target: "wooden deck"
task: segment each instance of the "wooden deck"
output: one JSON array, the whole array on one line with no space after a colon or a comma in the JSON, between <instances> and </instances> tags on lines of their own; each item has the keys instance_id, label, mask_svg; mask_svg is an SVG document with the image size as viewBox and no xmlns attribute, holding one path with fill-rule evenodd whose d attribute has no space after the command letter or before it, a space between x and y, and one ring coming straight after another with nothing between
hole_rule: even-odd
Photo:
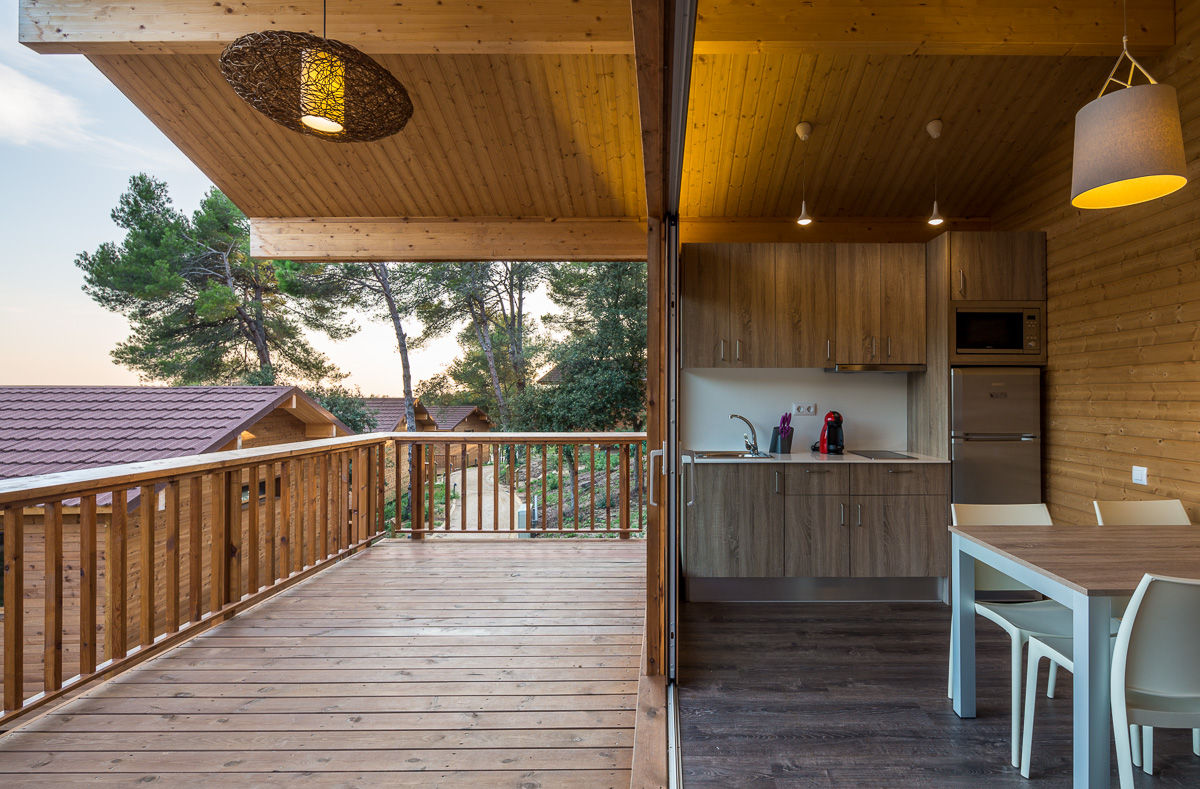
<instances>
[{"instance_id":1,"label":"wooden deck","mask_svg":"<svg viewBox=\"0 0 1200 789\"><path fill-rule=\"evenodd\" d=\"M645 544L639 541L546 539L515 542L384 542L0 738L0 786L63 785L74 783L252 786L535 787L628 787L643 626Z\"/></svg>"}]
</instances>

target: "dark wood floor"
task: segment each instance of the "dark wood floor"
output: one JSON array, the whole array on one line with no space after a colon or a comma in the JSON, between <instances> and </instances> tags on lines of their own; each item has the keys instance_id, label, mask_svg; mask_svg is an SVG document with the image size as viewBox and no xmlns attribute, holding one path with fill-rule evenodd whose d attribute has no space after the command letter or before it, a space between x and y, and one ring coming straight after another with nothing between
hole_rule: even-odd
<instances>
[{"instance_id":1,"label":"dark wood floor","mask_svg":"<svg viewBox=\"0 0 1200 789\"><path fill-rule=\"evenodd\" d=\"M934 604L688 604L683 612L680 699L685 784L689 787L794 787L798 786L913 787L1069 786L1071 782L1071 675L1061 672L1055 700L1039 699L1030 781L1009 765L1008 640L999 629L981 620L979 626L978 718L964 721L955 716L946 695L949 608ZM1136 775L1139 788L1200 787L1200 757L1192 756L1190 731L1156 730L1156 776Z\"/></svg>"}]
</instances>

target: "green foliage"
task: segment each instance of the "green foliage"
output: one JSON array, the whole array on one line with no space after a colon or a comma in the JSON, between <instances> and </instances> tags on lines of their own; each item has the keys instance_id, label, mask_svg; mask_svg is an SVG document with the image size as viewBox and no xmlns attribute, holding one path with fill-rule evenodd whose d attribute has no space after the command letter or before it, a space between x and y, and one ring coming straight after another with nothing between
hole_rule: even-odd
<instances>
[{"instance_id":1,"label":"green foliage","mask_svg":"<svg viewBox=\"0 0 1200 789\"><path fill-rule=\"evenodd\" d=\"M120 243L105 243L93 252L78 254L75 263L84 273L84 289L99 305L128 317L133 333L113 350L113 359L145 378L178 385L232 383L257 370L269 368L289 377L316 382L339 375L335 367L305 339L305 330L319 331L337 340L351 335L357 328L345 318L345 303L335 298L336 292L309 275L318 273L324 264L287 264L288 287L281 281L282 261L256 261L249 257L249 225L245 216L217 189L210 190L190 218L172 206L165 184L144 173L133 176L110 216L126 234Z\"/></svg>"},{"instance_id":2,"label":"green foliage","mask_svg":"<svg viewBox=\"0 0 1200 789\"><path fill-rule=\"evenodd\" d=\"M561 431L595 431L619 429L642 429L645 422L646 340L646 267L636 263L592 263L559 265L550 279L551 298L564 309L552 324L569 334L549 352L549 359L561 369L561 383L529 388L513 401L514 423L519 429Z\"/></svg>"},{"instance_id":3,"label":"green foliage","mask_svg":"<svg viewBox=\"0 0 1200 789\"><path fill-rule=\"evenodd\" d=\"M352 390L340 385L310 387L303 390L332 413L353 432L358 434L375 432L377 412L368 406L357 387Z\"/></svg>"}]
</instances>

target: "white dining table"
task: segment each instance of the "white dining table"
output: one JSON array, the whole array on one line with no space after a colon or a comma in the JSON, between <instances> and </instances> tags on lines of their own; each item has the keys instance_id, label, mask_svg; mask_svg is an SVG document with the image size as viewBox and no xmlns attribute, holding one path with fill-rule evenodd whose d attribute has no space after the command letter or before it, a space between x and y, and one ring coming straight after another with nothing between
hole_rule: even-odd
<instances>
[{"instance_id":1,"label":"white dining table","mask_svg":"<svg viewBox=\"0 0 1200 789\"><path fill-rule=\"evenodd\" d=\"M986 564L1067 607L1073 612L1074 663L1073 688L1073 785L1079 789L1103 789L1110 784L1111 709L1110 704L1110 618L1121 613L1112 602L1130 596L1145 573L1200 579L1200 528L1185 526L951 526L952 548L951 589L953 611L951 653L955 668L952 690L954 710L962 719L976 716L975 649L975 561Z\"/></svg>"}]
</instances>

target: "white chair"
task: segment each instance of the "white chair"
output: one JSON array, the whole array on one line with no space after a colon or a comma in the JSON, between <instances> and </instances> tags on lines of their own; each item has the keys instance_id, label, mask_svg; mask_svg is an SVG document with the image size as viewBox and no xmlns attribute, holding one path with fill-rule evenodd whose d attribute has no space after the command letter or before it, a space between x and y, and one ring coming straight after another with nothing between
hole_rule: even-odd
<instances>
[{"instance_id":1,"label":"white chair","mask_svg":"<svg viewBox=\"0 0 1200 789\"><path fill-rule=\"evenodd\" d=\"M1147 525L1156 526L1177 525L1186 526L1191 525L1190 519L1182 502L1178 498L1128 501L1093 501L1098 525ZM1146 774L1153 774L1153 729L1149 727L1141 728L1133 726L1130 734L1133 745L1133 764L1141 767ZM1129 600L1114 601L1114 612L1123 611ZM1196 749L1200 753L1200 728L1192 732Z\"/></svg>"},{"instance_id":2,"label":"white chair","mask_svg":"<svg viewBox=\"0 0 1200 789\"><path fill-rule=\"evenodd\" d=\"M1132 726L1182 728L1193 728L1193 751L1200 756L1200 739L1195 730L1200 727L1200 628L1195 625L1200 616L1200 580L1179 579L1146 574L1142 579L1129 604L1117 635L1113 651L1111 682L1112 715L1121 788L1128 789L1133 786L1132 746L1128 735Z\"/></svg>"},{"instance_id":3,"label":"white chair","mask_svg":"<svg viewBox=\"0 0 1200 789\"><path fill-rule=\"evenodd\" d=\"M1021 658L1024 646L1031 635L1070 636L1073 622L1071 610L1052 600L1042 600L1024 602L988 602L976 600L975 613L999 625L1011 638L1011 763L1019 767L1020 731ZM980 525L1052 525L1050 516L1045 504L977 505L951 504L952 521L955 526ZM986 565L975 562L975 589L990 591L1032 591L1026 586ZM1056 664L1052 663L1048 694L1052 694L1056 673ZM954 662L951 654L950 673L951 698L954 675Z\"/></svg>"}]
</instances>

